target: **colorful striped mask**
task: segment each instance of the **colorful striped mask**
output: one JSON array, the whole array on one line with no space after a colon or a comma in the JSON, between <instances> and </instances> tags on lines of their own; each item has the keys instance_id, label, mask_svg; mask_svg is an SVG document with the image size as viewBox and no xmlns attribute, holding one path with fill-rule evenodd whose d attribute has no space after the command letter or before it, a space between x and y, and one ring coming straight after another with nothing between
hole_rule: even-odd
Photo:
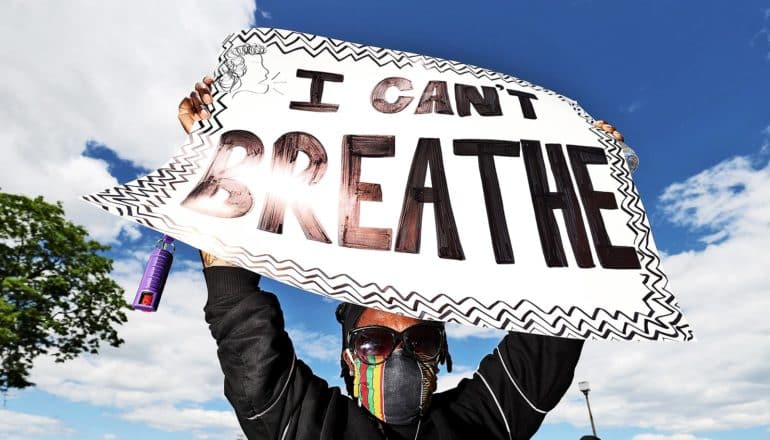
<instances>
[{"instance_id":1,"label":"colorful striped mask","mask_svg":"<svg viewBox=\"0 0 770 440\"><path fill-rule=\"evenodd\" d=\"M417 421L429 404L431 395L435 391L436 381L437 365L435 361L426 363L420 362L404 353L402 349L398 348L392 352L387 361L374 365L364 363L356 357L354 361L354 397L358 399L359 405L364 407L377 418L386 423L397 425L404 425L411 424ZM370 355L369 363L375 363L380 360Z\"/></svg>"}]
</instances>

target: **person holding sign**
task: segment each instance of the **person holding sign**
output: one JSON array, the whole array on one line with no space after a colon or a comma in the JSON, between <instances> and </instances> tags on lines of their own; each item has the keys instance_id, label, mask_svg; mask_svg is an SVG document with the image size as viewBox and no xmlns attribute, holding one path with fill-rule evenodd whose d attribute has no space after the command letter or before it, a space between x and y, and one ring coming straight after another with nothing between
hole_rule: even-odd
<instances>
[{"instance_id":1,"label":"person holding sign","mask_svg":"<svg viewBox=\"0 0 770 440\"><path fill-rule=\"evenodd\" d=\"M208 292L205 317L218 346L218 355L225 378L225 394L233 406L244 433L251 439L528 439L537 431L548 411L555 407L570 385L584 342L580 340L511 332L506 335L495 350L484 358L471 379L463 379L455 389L434 394L439 366L443 364L452 371L443 322L426 321L351 304L341 304L336 313L342 328L341 367L349 398L314 374L308 366L296 358L293 346L284 328L283 316L276 295L259 290L260 275L238 267L205 252L201 252ZM207 77L180 103L178 118L187 132L195 122L211 117L205 106L212 102L209 88L214 79ZM619 138L623 137L608 124L601 122L601 128Z\"/></svg>"}]
</instances>

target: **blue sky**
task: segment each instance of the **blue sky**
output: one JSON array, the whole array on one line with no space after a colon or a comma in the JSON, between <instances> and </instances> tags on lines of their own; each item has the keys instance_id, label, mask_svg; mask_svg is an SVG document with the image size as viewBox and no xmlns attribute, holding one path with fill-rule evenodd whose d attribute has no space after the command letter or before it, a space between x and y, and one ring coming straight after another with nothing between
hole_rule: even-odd
<instances>
[{"instance_id":1,"label":"blue sky","mask_svg":"<svg viewBox=\"0 0 770 440\"><path fill-rule=\"evenodd\" d=\"M645 440L770 439L770 326L761 323L770 309L770 285L763 274L770 259L770 212L762 207L770 195L770 1L617 2L593 0L483 2L425 1L360 2L272 0L234 3L227 10L204 3L170 3L145 14L143 7L70 5L69 9L14 4L12 14L2 14L3 32L25 37L3 52L10 81L4 83L2 115L9 123L7 159L0 169L2 190L63 200L72 219L86 225L95 237L111 243L117 278L131 297L145 257L159 234L134 227L77 202L76 196L135 178L167 160L182 140L174 109L196 80L213 69L217 45L226 34L249 24L289 29L460 61L515 75L575 99L593 116L611 120L642 159L634 180L645 204L675 292L699 339L697 343L660 347L591 342L585 352L576 379L593 382L592 403L601 438ZM127 346L62 366L41 360L34 373L38 388L13 392L0 413L0 437L27 438L130 439L236 438L229 406L222 396L213 342L190 343L207 338L201 308L205 299L195 249L180 245L161 313L132 317L125 327ZM333 317L334 303L266 279L261 286L278 294L299 353L318 374L338 385L338 327ZM583 397L574 385L537 435L539 440L577 438L589 432ZM450 345L459 372L468 374L497 342L500 333L454 330ZM127 380L140 368L159 382L155 388ZM173 364L174 356L188 363Z\"/></svg>"}]
</instances>

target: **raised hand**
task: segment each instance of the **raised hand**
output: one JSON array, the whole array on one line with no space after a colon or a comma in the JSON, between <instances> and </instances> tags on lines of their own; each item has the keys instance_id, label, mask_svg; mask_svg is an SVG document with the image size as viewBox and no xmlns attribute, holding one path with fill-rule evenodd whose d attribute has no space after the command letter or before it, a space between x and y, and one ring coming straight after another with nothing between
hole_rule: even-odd
<instances>
[{"instance_id":1,"label":"raised hand","mask_svg":"<svg viewBox=\"0 0 770 440\"><path fill-rule=\"evenodd\" d=\"M213 103L209 86L215 81L211 76L205 76L201 82L196 83L194 89L188 97L183 98L178 107L178 118L184 129L188 133L191 131L195 122L209 119L211 115L206 106Z\"/></svg>"},{"instance_id":2,"label":"raised hand","mask_svg":"<svg viewBox=\"0 0 770 440\"><path fill-rule=\"evenodd\" d=\"M624 142L624 137L620 132L616 130L614 126L604 120L597 120L594 122L594 126L601 129L614 137L619 141Z\"/></svg>"}]
</instances>

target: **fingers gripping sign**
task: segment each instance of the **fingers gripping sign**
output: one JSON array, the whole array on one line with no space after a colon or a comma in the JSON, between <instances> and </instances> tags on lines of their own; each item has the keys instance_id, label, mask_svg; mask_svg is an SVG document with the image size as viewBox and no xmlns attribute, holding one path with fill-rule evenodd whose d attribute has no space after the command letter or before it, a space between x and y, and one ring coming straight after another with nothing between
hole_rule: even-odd
<instances>
[{"instance_id":1,"label":"fingers gripping sign","mask_svg":"<svg viewBox=\"0 0 770 440\"><path fill-rule=\"evenodd\" d=\"M595 120L593 125L603 131L611 135L620 143L623 155L628 165L629 169L632 173L639 167L639 158L633 149L624 142L624 136L611 124L604 120Z\"/></svg>"},{"instance_id":2,"label":"fingers gripping sign","mask_svg":"<svg viewBox=\"0 0 770 440\"><path fill-rule=\"evenodd\" d=\"M185 131L189 133L192 129L195 122L203 120L207 120L212 116L207 107L212 104L213 100L211 96L210 86L214 81L213 77L207 76L194 86L195 90L191 92L189 96L183 98L178 107L178 118Z\"/></svg>"},{"instance_id":3,"label":"fingers gripping sign","mask_svg":"<svg viewBox=\"0 0 770 440\"><path fill-rule=\"evenodd\" d=\"M624 142L624 136L612 125L606 121L602 120L597 120L594 122L594 126L606 132L614 137L617 141Z\"/></svg>"}]
</instances>

